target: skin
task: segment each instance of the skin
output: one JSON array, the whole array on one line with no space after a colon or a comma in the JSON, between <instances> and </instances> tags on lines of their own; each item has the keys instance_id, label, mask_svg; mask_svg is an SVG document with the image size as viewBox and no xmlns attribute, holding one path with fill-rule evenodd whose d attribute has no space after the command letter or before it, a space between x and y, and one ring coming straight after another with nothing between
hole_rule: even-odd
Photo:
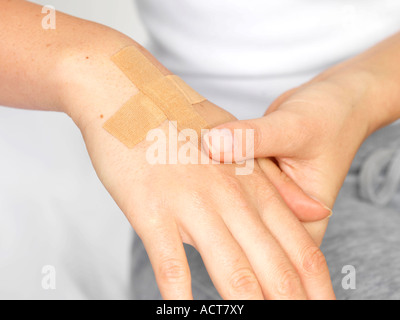
<instances>
[{"instance_id":1,"label":"skin","mask_svg":"<svg viewBox=\"0 0 400 320\"><path fill-rule=\"evenodd\" d=\"M321 200L328 206L332 207L358 149L370 134L400 118L400 68L398 62L400 51L400 32L367 51L324 72L306 84L288 91L276 100L268 109L264 117L247 121L230 122L216 127L215 130L228 129L231 133L235 129L244 129L251 128L255 130L255 157L263 161L267 158L273 160L285 174L308 194ZM306 224L307 229L313 234L322 238L327 224L327 220ZM207 147L210 156L215 159L222 159L232 152L232 148L225 150ZM259 162L261 167L266 170L273 165L269 162ZM205 139L212 147L212 134ZM235 159L242 160L243 156Z\"/></svg>"},{"instance_id":2,"label":"skin","mask_svg":"<svg viewBox=\"0 0 400 320\"><path fill-rule=\"evenodd\" d=\"M313 200L271 160L256 161L254 173L247 176L236 176L235 171L236 165L150 165L146 159L146 151L152 143L144 141L131 150L127 148L101 127L138 90L110 60L112 55L127 46L137 45L152 62L162 67L151 55L131 39L107 27L57 13L57 30L43 30L41 26L41 7L25 1L13 0L0 0L0 93L0 104L12 107L63 112L69 115L81 131L94 167L102 183L112 196L143 241L151 261L161 293L165 299L191 299L191 276L182 243L191 244L200 252L210 275L221 296L226 299L333 299L334 295L325 259L318 246L322 239L319 232L308 232L301 221L314 221L324 219L332 212L318 201ZM235 120L230 114L208 101L196 106L196 110L213 126ZM168 122L159 127L168 137Z\"/></svg>"}]
</instances>

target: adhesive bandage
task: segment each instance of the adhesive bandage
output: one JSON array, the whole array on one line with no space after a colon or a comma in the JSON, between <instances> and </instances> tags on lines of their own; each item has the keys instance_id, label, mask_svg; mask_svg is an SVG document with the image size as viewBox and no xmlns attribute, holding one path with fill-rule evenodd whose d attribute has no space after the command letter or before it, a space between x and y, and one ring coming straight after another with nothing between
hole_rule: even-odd
<instances>
[{"instance_id":1,"label":"adhesive bandage","mask_svg":"<svg viewBox=\"0 0 400 320\"><path fill-rule=\"evenodd\" d=\"M170 74L160 69L153 63L135 46L130 46L120 51L111 58L113 62L117 65L139 90L139 93L134 96L127 102L104 124L103 128L128 147L132 148L145 139L149 130L156 128L162 124L165 120L176 121L178 130L188 129L192 129L196 131L199 137L201 137L201 130L209 128L207 123L195 110L193 105L206 101L207 100L189 86L178 76Z\"/></svg>"}]
</instances>

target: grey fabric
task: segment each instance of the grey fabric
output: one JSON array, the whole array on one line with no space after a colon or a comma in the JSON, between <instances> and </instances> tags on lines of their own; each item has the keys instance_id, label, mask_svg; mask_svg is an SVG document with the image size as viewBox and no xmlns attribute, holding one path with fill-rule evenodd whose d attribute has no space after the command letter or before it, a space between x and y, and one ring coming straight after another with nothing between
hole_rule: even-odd
<instances>
[{"instance_id":1,"label":"grey fabric","mask_svg":"<svg viewBox=\"0 0 400 320\"><path fill-rule=\"evenodd\" d=\"M336 202L331 220L322 246L322 250L327 259L337 299L400 299L400 231L400 192L399 188L400 172L399 154L400 148L400 124L395 124L379 131L370 137L359 150ZM133 247L132 290L134 299L161 299L151 267L141 241L136 238ZM186 249L192 274L194 297L198 299L220 299L208 276L199 254L192 248L187 245ZM346 274L342 273L344 266L354 266L356 273L356 289L345 290L342 286L342 281ZM376 191L380 188L389 192L391 196L380 202L376 196L379 192L365 192L365 188ZM371 184L366 187L365 183Z\"/></svg>"},{"instance_id":2,"label":"grey fabric","mask_svg":"<svg viewBox=\"0 0 400 320\"><path fill-rule=\"evenodd\" d=\"M386 206L393 198L397 191L400 180L400 151L393 148L379 148L371 154L371 155L364 163L360 169L359 178L359 193L362 198L380 206Z\"/></svg>"},{"instance_id":3,"label":"grey fabric","mask_svg":"<svg viewBox=\"0 0 400 320\"><path fill-rule=\"evenodd\" d=\"M330 222L324 241L322 249L327 259L337 299L400 299L400 230L400 204L399 177L400 165L398 156L400 149L400 124L395 124L379 131L369 138L360 149L355 159L334 207L334 214ZM342 286L342 268L347 265L354 266L356 271L356 290L344 290ZM364 190L376 190L369 193ZM386 193L378 194L383 189Z\"/></svg>"}]
</instances>

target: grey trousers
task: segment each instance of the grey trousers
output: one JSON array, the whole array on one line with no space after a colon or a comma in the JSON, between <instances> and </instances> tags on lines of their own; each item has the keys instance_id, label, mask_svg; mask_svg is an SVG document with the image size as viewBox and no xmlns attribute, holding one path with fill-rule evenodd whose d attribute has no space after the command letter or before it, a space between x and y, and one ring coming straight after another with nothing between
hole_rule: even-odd
<instances>
[{"instance_id":1,"label":"grey trousers","mask_svg":"<svg viewBox=\"0 0 400 320\"><path fill-rule=\"evenodd\" d=\"M400 299L400 145L400 124L395 124L378 131L365 142L357 154L334 207L334 214L329 224L322 247L327 260L337 299ZM151 266L146 253L140 239L136 237L133 245L132 260L132 299L161 299ZM185 246L192 274L194 299L220 299L208 275L201 258L197 251L189 246ZM350 288L342 282L347 283L348 270L345 266L350 266L354 272Z\"/></svg>"}]
</instances>

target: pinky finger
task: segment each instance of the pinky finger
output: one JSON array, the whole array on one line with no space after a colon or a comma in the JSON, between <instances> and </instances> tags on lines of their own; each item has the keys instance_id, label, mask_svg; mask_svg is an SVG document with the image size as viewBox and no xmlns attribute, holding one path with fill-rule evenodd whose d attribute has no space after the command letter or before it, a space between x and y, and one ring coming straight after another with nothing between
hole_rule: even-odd
<instances>
[{"instance_id":1,"label":"pinky finger","mask_svg":"<svg viewBox=\"0 0 400 320\"><path fill-rule=\"evenodd\" d=\"M320 202L310 197L270 159L264 159L259 159L258 163L268 178L277 190L287 205L301 222L311 222L323 220L331 216L333 211Z\"/></svg>"}]
</instances>

